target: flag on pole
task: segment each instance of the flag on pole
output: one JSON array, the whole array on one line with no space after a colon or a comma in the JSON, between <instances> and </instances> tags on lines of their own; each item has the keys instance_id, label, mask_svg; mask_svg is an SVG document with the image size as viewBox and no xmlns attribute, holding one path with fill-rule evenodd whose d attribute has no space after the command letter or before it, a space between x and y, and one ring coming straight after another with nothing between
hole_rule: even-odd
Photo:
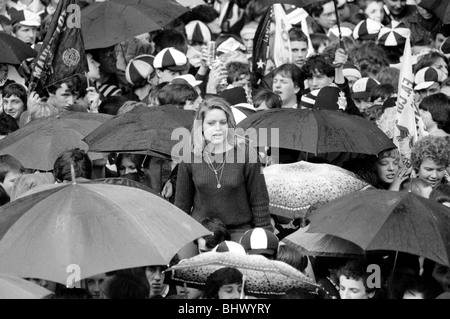
<instances>
[{"instance_id":1,"label":"flag on pole","mask_svg":"<svg viewBox=\"0 0 450 319\"><path fill-rule=\"evenodd\" d=\"M44 87L46 87L77 74L82 74L88 71L88 67L81 29L81 9L78 4L78 0L60 0L52 19L41 48L35 60L30 81L30 91L34 90L39 80Z\"/></svg>"},{"instance_id":2,"label":"flag on pole","mask_svg":"<svg viewBox=\"0 0 450 319\"><path fill-rule=\"evenodd\" d=\"M272 6L269 6L266 11L259 23L257 29L255 33L255 37L253 42L252 69L253 76L252 79L252 83L253 87L257 87L263 79L269 57L270 52L269 47L269 43L271 22Z\"/></svg>"},{"instance_id":3,"label":"flag on pole","mask_svg":"<svg viewBox=\"0 0 450 319\"><path fill-rule=\"evenodd\" d=\"M284 64L288 63L292 63L290 41L288 31L292 27L288 20L286 13L281 3L277 3L273 5L274 16L275 18L275 29L274 46L274 50L273 54L275 66L278 67Z\"/></svg>"},{"instance_id":4,"label":"flag on pole","mask_svg":"<svg viewBox=\"0 0 450 319\"><path fill-rule=\"evenodd\" d=\"M399 81L398 94L396 108L397 109L395 122L393 142L398 148L400 152L403 164L409 167L411 166L410 157L413 144L426 134L424 127L423 122L417 107L414 102L414 92L413 88L414 82L414 74L413 74L410 38L408 37L406 40L400 74Z\"/></svg>"}]
</instances>

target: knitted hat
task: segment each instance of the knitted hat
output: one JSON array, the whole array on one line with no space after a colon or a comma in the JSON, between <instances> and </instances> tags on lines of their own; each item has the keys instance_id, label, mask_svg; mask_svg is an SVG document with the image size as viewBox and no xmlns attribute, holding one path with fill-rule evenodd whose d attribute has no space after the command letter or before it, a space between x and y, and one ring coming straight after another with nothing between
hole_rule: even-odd
<instances>
[{"instance_id":1,"label":"knitted hat","mask_svg":"<svg viewBox=\"0 0 450 319\"><path fill-rule=\"evenodd\" d=\"M240 244L236 242L232 241L223 241L212 249L213 252L234 252L239 254L246 255L246 252L244 247Z\"/></svg>"},{"instance_id":2,"label":"knitted hat","mask_svg":"<svg viewBox=\"0 0 450 319\"><path fill-rule=\"evenodd\" d=\"M168 69L172 71L186 71L189 67L186 55L180 51L172 47L168 47L170 48L165 48L158 53L155 57L153 63L153 67L156 69Z\"/></svg>"},{"instance_id":3,"label":"knitted hat","mask_svg":"<svg viewBox=\"0 0 450 319\"><path fill-rule=\"evenodd\" d=\"M396 46L401 45L405 43L407 38L411 35L411 30L402 22L397 21L393 20L387 25L382 27L378 34L378 38L379 44L386 46Z\"/></svg>"},{"instance_id":4,"label":"knitted hat","mask_svg":"<svg viewBox=\"0 0 450 319\"><path fill-rule=\"evenodd\" d=\"M343 73L344 77L354 77L358 79L362 79L362 75L359 69L353 64L349 62L346 62L343 67Z\"/></svg>"},{"instance_id":5,"label":"knitted hat","mask_svg":"<svg viewBox=\"0 0 450 319\"><path fill-rule=\"evenodd\" d=\"M145 54L144 55L140 55L131 60L128 64L126 68L125 73L126 79L130 84L135 85L145 81L151 75L154 70L153 66L154 56Z\"/></svg>"},{"instance_id":6,"label":"knitted hat","mask_svg":"<svg viewBox=\"0 0 450 319\"><path fill-rule=\"evenodd\" d=\"M320 90L319 88L301 96L300 107L301 109L308 108L314 108L317 95Z\"/></svg>"},{"instance_id":7,"label":"knitted hat","mask_svg":"<svg viewBox=\"0 0 450 319\"><path fill-rule=\"evenodd\" d=\"M37 14L29 10L21 10L19 11L13 11L11 14L11 25L13 26L19 23L22 25L32 27L39 27L41 24L41 17Z\"/></svg>"},{"instance_id":8,"label":"knitted hat","mask_svg":"<svg viewBox=\"0 0 450 319\"><path fill-rule=\"evenodd\" d=\"M274 233L263 228L255 228L249 230L244 233L240 240L240 244L246 249L247 254L268 254L273 256L277 254L279 241L277 237Z\"/></svg>"},{"instance_id":9,"label":"knitted hat","mask_svg":"<svg viewBox=\"0 0 450 319\"><path fill-rule=\"evenodd\" d=\"M371 95L370 93L372 89L380 84L381 83L372 78L367 77L363 77L355 82L352 87L351 90L351 94L352 98L361 99L365 99L370 97Z\"/></svg>"},{"instance_id":10,"label":"knitted hat","mask_svg":"<svg viewBox=\"0 0 450 319\"><path fill-rule=\"evenodd\" d=\"M416 72L414 80L415 84L414 90L419 91L417 90L422 90L427 89L436 82L442 83L447 77L446 74L442 71L433 67L425 67Z\"/></svg>"},{"instance_id":11,"label":"knitted hat","mask_svg":"<svg viewBox=\"0 0 450 319\"><path fill-rule=\"evenodd\" d=\"M353 31L353 37L356 41L356 39L367 40L376 40L380 31L383 25L373 20L368 18L368 19L360 21L355 27Z\"/></svg>"},{"instance_id":12,"label":"knitted hat","mask_svg":"<svg viewBox=\"0 0 450 319\"><path fill-rule=\"evenodd\" d=\"M206 24L199 20L194 20L185 25L185 29L188 42L189 41L197 42L201 43L205 43L211 40L211 33L209 29Z\"/></svg>"}]
</instances>

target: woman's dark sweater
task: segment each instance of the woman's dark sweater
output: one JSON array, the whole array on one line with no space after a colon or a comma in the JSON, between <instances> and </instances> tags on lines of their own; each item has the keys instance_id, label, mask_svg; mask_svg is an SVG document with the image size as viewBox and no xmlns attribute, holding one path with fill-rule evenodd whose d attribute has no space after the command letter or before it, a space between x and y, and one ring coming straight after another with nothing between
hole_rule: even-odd
<instances>
[{"instance_id":1,"label":"woman's dark sweater","mask_svg":"<svg viewBox=\"0 0 450 319\"><path fill-rule=\"evenodd\" d=\"M215 217L220 219L228 226L236 226L249 223L254 227L264 227L270 225L269 198L263 173L258 154L254 149L246 147L246 156L242 156L243 147L239 146L226 152L226 162L223 168L222 176L220 180L221 188L217 188L217 181L215 174L204 159L192 155L190 164L183 162L179 164L177 182L175 205L200 222L207 217ZM217 163L213 163L215 168L219 167ZM216 176L220 177L220 170Z\"/></svg>"}]
</instances>

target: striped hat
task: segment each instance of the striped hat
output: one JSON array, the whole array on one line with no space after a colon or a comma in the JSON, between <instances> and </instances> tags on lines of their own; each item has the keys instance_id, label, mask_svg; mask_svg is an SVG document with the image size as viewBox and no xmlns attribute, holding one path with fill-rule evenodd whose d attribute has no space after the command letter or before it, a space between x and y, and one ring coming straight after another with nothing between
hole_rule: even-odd
<instances>
[{"instance_id":1,"label":"striped hat","mask_svg":"<svg viewBox=\"0 0 450 319\"><path fill-rule=\"evenodd\" d=\"M244 248L248 254L267 254L273 256L275 256L278 250L279 241L277 236L272 232L263 228L258 227L246 231L240 239L240 243Z\"/></svg>"},{"instance_id":2,"label":"striped hat","mask_svg":"<svg viewBox=\"0 0 450 319\"><path fill-rule=\"evenodd\" d=\"M376 40L380 31L383 25L373 20L368 18L368 19L360 21L355 27L353 31L353 37L356 41L357 39L364 40Z\"/></svg>"},{"instance_id":3,"label":"striped hat","mask_svg":"<svg viewBox=\"0 0 450 319\"><path fill-rule=\"evenodd\" d=\"M165 48L158 53L155 57L153 63L153 67L156 69L168 69L172 71L184 71L189 68L188 61L186 55L180 51L172 47L168 47L170 48Z\"/></svg>"},{"instance_id":4,"label":"striped hat","mask_svg":"<svg viewBox=\"0 0 450 319\"><path fill-rule=\"evenodd\" d=\"M133 85L136 85L141 83L146 82L147 78L151 75L154 70L153 65L154 56L145 54L144 55L140 55L131 60L128 64L125 71L125 75L127 82Z\"/></svg>"},{"instance_id":5,"label":"striped hat","mask_svg":"<svg viewBox=\"0 0 450 319\"><path fill-rule=\"evenodd\" d=\"M320 89L315 89L317 90L314 90L301 96L300 107L301 109L310 108L314 108L317 95L319 93Z\"/></svg>"},{"instance_id":6,"label":"striped hat","mask_svg":"<svg viewBox=\"0 0 450 319\"><path fill-rule=\"evenodd\" d=\"M346 62L343 67L343 73L344 77L354 77L357 79L363 78L362 77L362 75L359 69L353 64L349 62Z\"/></svg>"},{"instance_id":7,"label":"striped hat","mask_svg":"<svg viewBox=\"0 0 450 319\"><path fill-rule=\"evenodd\" d=\"M117 86L109 84L104 84L100 86L98 90L100 94L104 96L105 97L115 96L119 96L122 95L122 91Z\"/></svg>"},{"instance_id":8,"label":"striped hat","mask_svg":"<svg viewBox=\"0 0 450 319\"><path fill-rule=\"evenodd\" d=\"M185 29L188 41L198 42L201 43L205 43L211 40L211 33L209 29L202 21L198 20L194 20L185 25Z\"/></svg>"},{"instance_id":9,"label":"striped hat","mask_svg":"<svg viewBox=\"0 0 450 319\"><path fill-rule=\"evenodd\" d=\"M372 78L367 77L363 77L355 82L352 87L351 90L351 94L352 98L359 99L365 99L370 97L372 88L373 88L379 85L381 83L376 80Z\"/></svg>"},{"instance_id":10,"label":"striped hat","mask_svg":"<svg viewBox=\"0 0 450 319\"><path fill-rule=\"evenodd\" d=\"M417 90L422 90L427 89L436 82L440 83L444 81L447 77L445 73L442 71L433 67L425 67L416 72L414 80L415 84L414 90L419 91Z\"/></svg>"},{"instance_id":11,"label":"striped hat","mask_svg":"<svg viewBox=\"0 0 450 319\"><path fill-rule=\"evenodd\" d=\"M393 20L387 25L382 27L378 35L378 40L381 45L388 46L396 46L404 44L406 42L406 38L411 35L411 30L402 22Z\"/></svg>"},{"instance_id":12,"label":"striped hat","mask_svg":"<svg viewBox=\"0 0 450 319\"><path fill-rule=\"evenodd\" d=\"M11 16L11 25L14 26L17 24L20 24L24 26L35 27L39 27L41 24L41 17L37 14L32 11L28 10L20 10L18 11L12 11Z\"/></svg>"},{"instance_id":13,"label":"striped hat","mask_svg":"<svg viewBox=\"0 0 450 319\"><path fill-rule=\"evenodd\" d=\"M234 252L239 254L246 255L246 252L244 247L240 244L236 242L232 241L223 241L212 249L213 252Z\"/></svg>"}]
</instances>

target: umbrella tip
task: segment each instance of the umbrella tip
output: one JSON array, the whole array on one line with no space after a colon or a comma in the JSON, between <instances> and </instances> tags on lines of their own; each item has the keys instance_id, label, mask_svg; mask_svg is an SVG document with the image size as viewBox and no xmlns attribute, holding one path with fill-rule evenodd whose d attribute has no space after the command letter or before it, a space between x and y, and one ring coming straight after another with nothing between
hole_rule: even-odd
<instances>
[{"instance_id":1,"label":"umbrella tip","mask_svg":"<svg viewBox=\"0 0 450 319\"><path fill-rule=\"evenodd\" d=\"M76 180L74 167L72 163L71 165L71 174L72 184L74 185L76 184Z\"/></svg>"}]
</instances>

